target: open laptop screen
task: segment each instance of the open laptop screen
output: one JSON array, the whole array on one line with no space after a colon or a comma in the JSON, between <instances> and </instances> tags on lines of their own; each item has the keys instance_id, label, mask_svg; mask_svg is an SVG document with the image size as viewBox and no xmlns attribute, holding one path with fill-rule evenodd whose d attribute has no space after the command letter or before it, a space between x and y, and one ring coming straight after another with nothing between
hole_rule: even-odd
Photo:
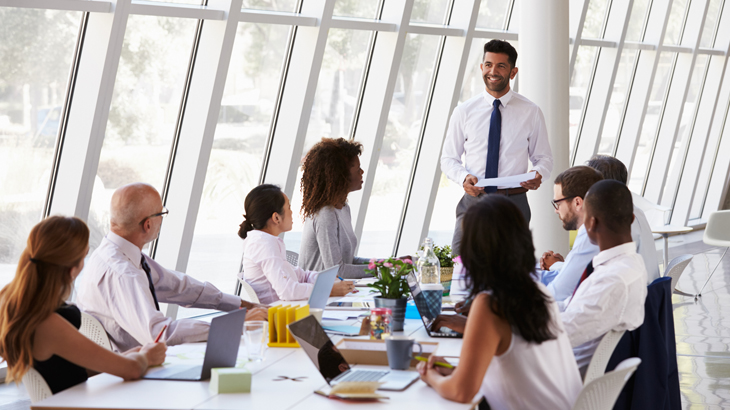
<instances>
[{"instance_id":1,"label":"open laptop screen","mask_svg":"<svg viewBox=\"0 0 730 410\"><path fill-rule=\"evenodd\" d=\"M289 330L318 369L328 383L336 377L350 369L349 365L329 338L322 327L313 316L308 316L300 320L292 323L288 325Z\"/></svg>"},{"instance_id":2,"label":"open laptop screen","mask_svg":"<svg viewBox=\"0 0 730 410\"><path fill-rule=\"evenodd\" d=\"M424 292L422 292L416 277L413 273L407 274L407 280L414 302L421 317L427 329L430 329L433 322L440 313L441 311L441 298L435 298L431 301Z\"/></svg>"}]
</instances>

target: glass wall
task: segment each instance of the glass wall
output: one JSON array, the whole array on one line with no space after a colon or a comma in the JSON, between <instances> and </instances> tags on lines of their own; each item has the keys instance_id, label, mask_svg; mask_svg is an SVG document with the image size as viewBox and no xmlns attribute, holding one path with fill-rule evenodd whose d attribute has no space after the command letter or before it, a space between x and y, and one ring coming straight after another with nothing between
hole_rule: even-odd
<instances>
[{"instance_id":1,"label":"glass wall","mask_svg":"<svg viewBox=\"0 0 730 410\"><path fill-rule=\"evenodd\" d=\"M367 166L366 186L373 189L353 210L353 225L361 230L359 256L390 256L407 228L409 239L417 236L404 204L409 191L429 189L425 197L434 215L421 226L440 244L450 244L456 204L463 194L462 186L437 172L427 176L418 154L423 135L431 135L433 112L444 113L485 90L479 67L485 37L518 38L520 0L480 0L474 33L455 23L471 20L453 13L472 13L454 0L414 0L411 10L399 10L395 2L338 0L333 3L302 0L244 0L240 20L224 12L209 23L210 11L189 6L202 0L165 0L165 12L178 7L187 18L150 15L161 11L151 7L113 21L127 21L125 25L91 25L79 36L83 18L99 17L87 1L68 1L69 11L0 7L0 286L11 278L31 226L48 213L78 214L92 228L91 247L95 247L109 228L109 199L116 188L131 182L147 182L163 193L170 185L199 183L203 196L169 206L185 229L166 223L163 227L180 246L180 255L153 254L184 268L190 274L230 292L241 258L241 241L236 234L244 212L242 204L251 188L262 182L280 184L290 196L295 216L294 230L285 236L287 249L299 251L301 234L299 164L310 147L323 137L334 138L364 135L366 153L376 156ZM629 189L641 195L658 180L663 184L656 194L662 204L673 208L677 198L689 197L682 209L687 215L672 215L673 223L693 224L725 203L718 193L724 191L730 164L723 152L730 96L729 73L710 75L709 67L727 63L729 12L725 0L709 0L701 28L696 20L704 11L704 1L676 0L664 11L656 0L634 0L628 22L610 18L619 11L610 0L585 0L586 15L569 47L578 47L571 71L569 95L569 143L571 160L580 165L593 153L620 155L630 168ZM185 98L197 71L209 61L190 61L201 40L195 35L203 24L234 24L219 40L220 50L232 50L229 55L211 51L222 65L206 85L221 96L219 112L206 112L209 124L201 138L212 150L206 161L174 165L194 168L201 181L167 181L169 163L180 155L177 134L188 125ZM77 43L101 35L111 46L97 49L98 67L117 67L113 75L88 76L69 83L77 50L88 59L92 43ZM445 65L438 62L445 51L460 56L454 101L432 101L431 96ZM70 194L52 189L58 181L77 188L78 203L65 209L51 199ZM95 119L72 135L62 135L65 112L74 113L67 121ZM56 152L60 164L78 162L88 174L55 172ZM705 141L703 161L687 167L687 160L698 141ZM698 117L698 106L708 98L717 99L715 112ZM357 113L379 108L382 113L369 116L366 128ZM300 35L314 40L293 51L289 47ZM592 86L606 80L595 76L608 71L613 79L608 88ZM448 39L461 36L474 39L466 47ZM688 181L697 181L695 192L681 191ZM425 187L411 185L415 179L433 181ZM118 7L108 13L130 13L131 7ZM372 70L373 65L391 63L389 70ZM401 12L410 17L410 24L400 24ZM586 130L593 123L603 123L602 129ZM81 143L88 155L76 157ZM401 249L415 249L419 244L402 244ZM617 59L601 58L616 50ZM622 38L603 38L620 31ZM370 95L384 96L373 104Z\"/></svg>"},{"instance_id":2,"label":"glass wall","mask_svg":"<svg viewBox=\"0 0 730 410\"><path fill-rule=\"evenodd\" d=\"M0 7L0 288L9 282L15 274L18 258L26 246L27 237L32 227L42 219L54 161L54 153L66 98L67 84L75 53L75 49L82 13L66 11L7 8Z\"/></svg>"}]
</instances>

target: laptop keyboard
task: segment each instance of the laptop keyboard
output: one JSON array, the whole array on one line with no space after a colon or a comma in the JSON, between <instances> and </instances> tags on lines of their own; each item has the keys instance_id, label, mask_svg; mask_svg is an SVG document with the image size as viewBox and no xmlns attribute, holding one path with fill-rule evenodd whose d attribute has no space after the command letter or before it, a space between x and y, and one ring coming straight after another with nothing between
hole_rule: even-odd
<instances>
[{"instance_id":1,"label":"laptop keyboard","mask_svg":"<svg viewBox=\"0 0 730 410\"><path fill-rule=\"evenodd\" d=\"M358 370L354 370L356 371L351 371L336 381L341 382L362 382L377 381L390 372L386 371L380 371Z\"/></svg>"}]
</instances>

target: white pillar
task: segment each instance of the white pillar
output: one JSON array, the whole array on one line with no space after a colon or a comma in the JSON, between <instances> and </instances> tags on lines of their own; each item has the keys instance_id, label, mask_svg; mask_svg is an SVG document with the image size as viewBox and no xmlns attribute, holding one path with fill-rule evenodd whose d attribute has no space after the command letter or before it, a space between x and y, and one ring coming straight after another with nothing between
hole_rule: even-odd
<instances>
[{"instance_id":1,"label":"white pillar","mask_svg":"<svg viewBox=\"0 0 730 410\"><path fill-rule=\"evenodd\" d=\"M568 248L568 233L564 230L550 202L553 195L553 178L568 167L569 145L569 0L523 0L518 3L521 7L520 13L519 56L517 62L520 80L520 92L540 107L545 117L554 163L551 179L543 180L541 187L536 191L530 191L528 195L532 215L530 223L537 255L549 249L566 255Z\"/></svg>"}]
</instances>

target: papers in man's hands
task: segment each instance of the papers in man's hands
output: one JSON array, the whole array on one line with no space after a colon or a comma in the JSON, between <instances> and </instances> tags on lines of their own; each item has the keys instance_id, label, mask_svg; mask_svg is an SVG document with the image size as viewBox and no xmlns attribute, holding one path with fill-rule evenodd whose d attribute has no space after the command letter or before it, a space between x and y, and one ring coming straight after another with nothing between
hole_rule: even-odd
<instances>
[{"instance_id":1,"label":"papers in man's hands","mask_svg":"<svg viewBox=\"0 0 730 410\"><path fill-rule=\"evenodd\" d=\"M314 392L326 397L350 400L369 400L388 399L389 397L378 394L376 391L384 382L341 382L332 387L328 386L320 390Z\"/></svg>"},{"instance_id":2,"label":"papers in man's hands","mask_svg":"<svg viewBox=\"0 0 730 410\"><path fill-rule=\"evenodd\" d=\"M516 175L505 177L491 178L481 179L474 185L477 187L482 187L493 186L511 188L520 187L520 183L536 178L536 171L531 171L524 174Z\"/></svg>"}]
</instances>

